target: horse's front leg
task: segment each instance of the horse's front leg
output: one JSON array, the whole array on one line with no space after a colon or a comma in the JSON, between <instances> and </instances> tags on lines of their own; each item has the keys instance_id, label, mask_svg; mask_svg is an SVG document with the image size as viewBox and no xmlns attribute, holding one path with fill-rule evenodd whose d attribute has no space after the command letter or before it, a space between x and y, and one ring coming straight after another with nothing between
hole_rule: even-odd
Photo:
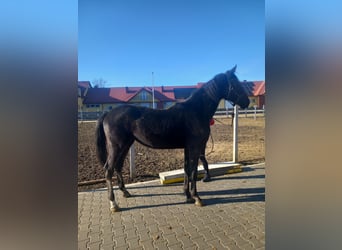
<instances>
[{"instance_id":1,"label":"horse's front leg","mask_svg":"<svg viewBox=\"0 0 342 250\"><path fill-rule=\"evenodd\" d=\"M189 168L189 160L188 158L189 154L187 149L184 149L184 187L183 185L184 192L186 196L186 203L194 203L195 201L191 196L189 189L189 179L191 175L191 171Z\"/></svg>"},{"instance_id":2,"label":"horse's front leg","mask_svg":"<svg viewBox=\"0 0 342 250\"><path fill-rule=\"evenodd\" d=\"M190 192L192 197L195 201L195 205L199 206L203 206L204 205L197 192L197 184L198 166L198 158L192 158L194 159L190 159L191 165L194 166L190 169L192 169L191 174L191 183Z\"/></svg>"},{"instance_id":3,"label":"horse's front leg","mask_svg":"<svg viewBox=\"0 0 342 250\"><path fill-rule=\"evenodd\" d=\"M195 202L195 205L199 206L203 206L203 204L199 196L198 196L196 183L197 181L198 169L198 161L200 153L200 152L195 149L188 152L187 151L186 157L185 174L186 172L184 186L186 197L187 195L187 202ZM190 193L189 190L189 178L191 183L190 188Z\"/></svg>"}]
</instances>

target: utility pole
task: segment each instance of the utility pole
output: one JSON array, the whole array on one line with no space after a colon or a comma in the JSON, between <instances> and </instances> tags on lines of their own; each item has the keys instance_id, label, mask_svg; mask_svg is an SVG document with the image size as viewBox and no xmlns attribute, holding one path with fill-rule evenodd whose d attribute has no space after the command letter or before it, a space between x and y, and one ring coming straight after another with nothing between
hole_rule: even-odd
<instances>
[{"instance_id":1,"label":"utility pole","mask_svg":"<svg viewBox=\"0 0 342 250\"><path fill-rule=\"evenodd\" d=\"M152 100L153 98L152 103L153 104L152 108L155 109L155 105L154 90L154 72L152 72Z\"/></svg>"},{"instance_id":2,"label":"utility pole","mask_svg":"<svg viewBox=\"0 0 342 250\"><path fill-rule=\"evenodd\" d=\"M239 110L237 105L235 105L234 108L233 128L233 162L236 163L238 162L238 122Z\"/></svg>"}]
</instances>

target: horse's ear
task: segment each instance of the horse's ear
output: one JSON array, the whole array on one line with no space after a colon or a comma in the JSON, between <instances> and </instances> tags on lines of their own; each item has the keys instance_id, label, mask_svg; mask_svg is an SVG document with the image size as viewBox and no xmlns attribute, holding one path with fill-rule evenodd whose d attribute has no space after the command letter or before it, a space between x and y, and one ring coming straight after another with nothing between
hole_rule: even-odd
<instances>
[{"instance_id":1,"label":"horse's ear","mask_svg":"<svg viewBox=\"0 0 342 250\"><path fill-rule=\"evenodd\" d=\"M228 75L234 74L237 67L237 65L235 65L232 69L227 71L226 74L226 75L230 76Z\"/></svg>"}]
</instances>

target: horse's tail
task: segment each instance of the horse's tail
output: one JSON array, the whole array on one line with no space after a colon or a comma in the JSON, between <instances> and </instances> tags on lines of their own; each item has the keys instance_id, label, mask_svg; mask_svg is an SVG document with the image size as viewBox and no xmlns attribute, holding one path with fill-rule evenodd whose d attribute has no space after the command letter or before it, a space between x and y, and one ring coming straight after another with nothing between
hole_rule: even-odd
<instances>
[{"instance_id":1,"label":"horse's tail","mask_svg":"<svg viewBox=\"0 0 342 250\"><path fill-rule=\"evenodd\" d=\"M104 166L107 160L107 159L106 138L103 126L103 121L107 114L108 113L104 113L98 120L96 128L96 134L95 132L96 142L96 150L97 156L100 162L101 162Z\"/></svg>"}]
</instances>

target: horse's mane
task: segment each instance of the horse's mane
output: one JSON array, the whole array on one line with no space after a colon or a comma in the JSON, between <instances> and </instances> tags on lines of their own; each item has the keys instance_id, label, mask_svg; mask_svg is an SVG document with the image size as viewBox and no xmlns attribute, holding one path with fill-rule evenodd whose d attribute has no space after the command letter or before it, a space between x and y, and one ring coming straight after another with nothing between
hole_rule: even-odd
<instances>
[{"instance_id":1,"label":"horse's mane","mask_svg":"<svg viewBox=\"0 0 342 250\"><path fill-rule=\"evenodd\" d=\"M225 74L219 74L215 76L215 77L203 84L203 86L195 90L189 97L182 101L176 102L179 103L188 104L195 103L197 100L202 99L202 95L205 95L210 99L216 103L218 103L222 97L222 89L220 89L220 86L223 86L224 81L226 78L225 79Z\"/></svg>"},{"instance_id":2,"label":"horse's mane","mask_svg":"<svg viewBox=\"0 0 342 250\"><path fill-rule=\"evenodd\" d=\"M209 81L202 87L203 89L210 98L216 102L220 101L221 98L219 86L217 82L216 80L215 82L215 78L214 78Z\"/></svg>"}]
</instances>

